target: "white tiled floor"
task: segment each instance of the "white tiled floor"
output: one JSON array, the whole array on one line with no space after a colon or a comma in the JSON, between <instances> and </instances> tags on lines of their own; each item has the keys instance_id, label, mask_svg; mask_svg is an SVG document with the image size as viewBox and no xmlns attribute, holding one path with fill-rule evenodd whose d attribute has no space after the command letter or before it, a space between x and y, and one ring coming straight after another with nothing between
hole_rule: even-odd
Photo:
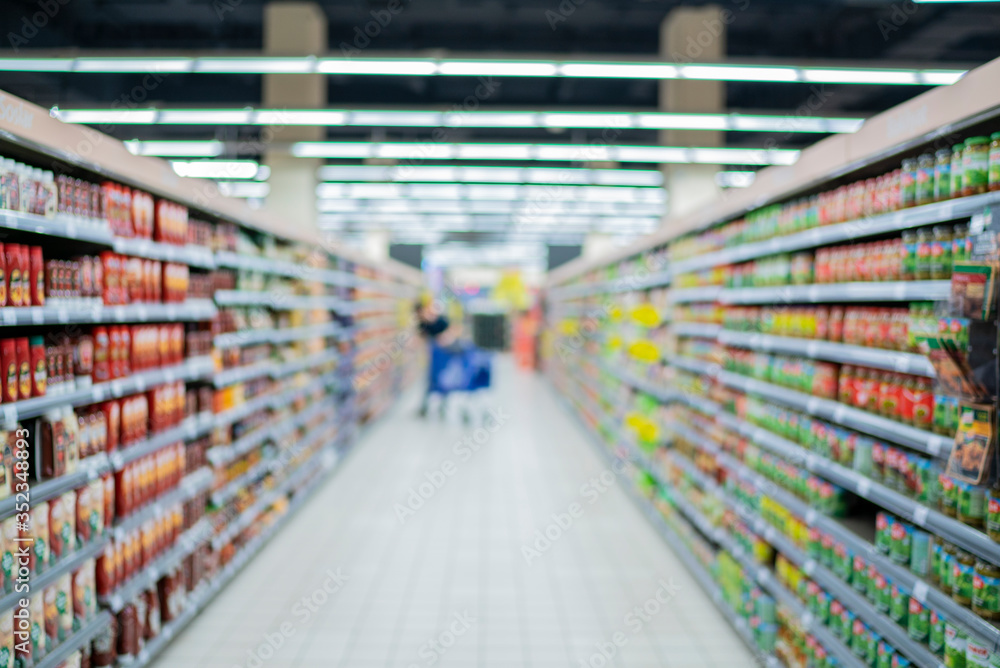
<instances>
[{"instance_id":1,"label":"white tiled floor","mask_svg":"<svg viewBox=\"0 0 1000 668\"><path fill-rule=\"evenodd\" d=\"M696 667L735 668L755 665L751 654L622 491L620 477L606 487L590 484L605 468L585 434L560 405L547 381L498 359L492 404L510 416L479 450L464 460L453 448L464 437L476 438L471 426L415 418L415 396L369 431L332 479L166 651L155 667L248 668L369 668L457 668ZM453 475L403 524L393 508L448 460L454 465ZM577 519L530 564L521 550L553 521L553 513L566 514L575 502L581 506ZM350 579L328 598L323 590L327 571L339 569ZM663 606L655 602L660 579L680 586L676 596ZM649 612L643 619L629 612L644 605ZM303 597L314 597L313 611L301 604ZM601 650L615 655L610 663L602 659ZM616 632L622 647L611 645Z\"/></svg>"}]
</instances>

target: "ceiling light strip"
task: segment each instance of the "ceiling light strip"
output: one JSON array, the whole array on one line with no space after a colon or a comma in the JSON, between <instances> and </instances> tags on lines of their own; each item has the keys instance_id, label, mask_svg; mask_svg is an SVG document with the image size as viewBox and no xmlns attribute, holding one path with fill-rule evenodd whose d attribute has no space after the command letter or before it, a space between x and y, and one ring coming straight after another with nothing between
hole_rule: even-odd
<instances>
[{"instance_id":1,"label":"ceiling light strip","mask_svg":"<svg viewBox=\"0 0 1000 668\"><path fill-rule=\"evenodd\" d=\"M332 75L418 76L452 76L485 77L491 76L648 79L660 80L681 79L760 82L802 82L849 83L867 85L949 85L965 74L964 70L822 67L705 63L679 64L650 61L645 62L483 59L384 58L235 56L205 57L150 57L116 56L68 58L67 57L0 57L0 71L16 72L129 73L171 74L176 73L222 74L318 73Z\"/></svg>"}]
</instances>

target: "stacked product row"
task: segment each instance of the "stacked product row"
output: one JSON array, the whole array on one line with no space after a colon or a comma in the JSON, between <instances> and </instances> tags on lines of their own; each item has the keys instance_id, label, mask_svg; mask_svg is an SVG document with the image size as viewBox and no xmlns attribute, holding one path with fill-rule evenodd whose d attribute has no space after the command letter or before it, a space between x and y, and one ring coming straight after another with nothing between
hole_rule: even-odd
<instances>
[{"instance_id":1,"label":"stacked product row","mask_svg":"<svg viewBox=\"0 0 1000 668\"><path fill-rule=\"evenodd\" d=\"M860 178L746 214L594 270L550 291L548 368L555 384L614 455L631 461L642 505L749 644L786 666L949 666L1000 666L1000 485L996 437L996 321L997 231L988 208L1000 201L990 161L1000 170L1000 133L991 140L974 134L952 150L919 153L888 174L859 168Z\"/></svg>"},{"instance_id":2,"label":"stacked product row","mask_svg":"<svg viewBox=\"0 0 1000 668\"><path fill-rule=\"evenodd\" d=\"M318 243L310 244L156 194L157 187L120 183L81 165L55 176L26 162L0 159L0 225L5 233L0 253L0 415L4 431L0 443L0 668L91 668L147 665L283 524L283 517L301 505L353 440L356 422L353 350L362 346L355 305L375 291L412 299L418 289L408 276L375 272ZM9 137L22 157L38 148ZM395 385L379 387L381 401L392 401ZM27 559L17 553L23 544L31 545ZM129 173L129 165L116 165L115 173ZM40 152L34 164L52 163ZM393 356L390 367L407 361Z\"/></svg>"}]
</instances>

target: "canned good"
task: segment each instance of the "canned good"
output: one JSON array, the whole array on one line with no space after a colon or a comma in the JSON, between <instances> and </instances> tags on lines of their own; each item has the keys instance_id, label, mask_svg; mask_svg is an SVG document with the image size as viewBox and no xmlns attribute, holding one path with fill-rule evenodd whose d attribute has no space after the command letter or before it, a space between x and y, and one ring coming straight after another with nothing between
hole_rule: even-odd
<instances>
[{"instance_id":1,"label":"canned good","mask_svg":"<svg viewBox=\"0 0 1000 668\"><path fill-rule=\"evenodd\" d=\"M956 481L942 472L939 476L939 480L941 492L940 503L940 509L942 513L950 517L956 517L958 504L958 489L956 485Z\"/></svg>"},{"instance_id":2,"label":"canned good","mask_svg":"<svg viewBox=\"0 0 1000 668\"><path fill-rule=\"evenodd\" d=\"M1000 618L1000 567L978 559L974 567L972 602L972 610L977 614L985 619L994 620Z\"/></svg>"},{"instance_id":3,"label":"canned good","mask_svg":"<svg viewBox=\"0 0 1000 668\"><path fill-rule=\"evenodd\" d=\"M953 561L952 570L952 598L959 603L966 606L970 606L972 602L975 558L969 553L959 550L957 555Z\"/></svg>"},{"instance_id":4,"label":"canned good","mask_svg":"<svg viewBox=\"0 0 1000 668\"><path fill-rule=\"evenodd\" d=\"M958 500L957 517L960 521L975 527L981 527L984 523L986 512L986 494L987 490L985 486L973 485L963 481L957 481L956 485L958 489Z\"/></svg>"},{"instance_id":5,"label":"canned good","mask_svg":"<svg viewBox=\"0 0 1000 668\"><path fill-rule=\"evenodd\" d=\"M852 562L852 574L851 583L854 589L862 593L866 592L868 587L867 576L867 565L862 557L858 555L854 555Z\"/></svg>"},{"instance_id":6,"label":"canned good","mask_svg":"<svg viewBox=\"0 0 1000 668\"><path fill-rule=\"evenodd\" d=\"M883 554L889 554L892 542L891 533L892 526L895 520L892 516L885 512L879 512L876 517L875 547Z\"/></svg>"},{"instance_id":7,"label":"canned good","mask_svg":"<svg viewBox=\"0 0 1000 668\"><path fill-rule=\"evenodd\" d=\"M894 648L884 640L879 643L878 650L877 659L875 664L876 668L891 668L891 662L895 652Z\"/></svg>"},{"instance_id":8,"label":"canned good","mask_svg":"<svg viewBox=\"0 0 1000 668\"><path fill-rule=\"evenodd\" d=\"M889 613L891 605L892 591L891 583L885 576L879 573L874 579L875 591L875 605L878 610L884 613Z\"/></svg>"},{"instance_id":9,"label":"canned good","mask_svg":"<svg viewBox=\"0 0 1000 668\"><path fill-rule=\"evenodd\" d=\"M1000 542L1000 483L991 488L987 495L986 531L990 538L995 541Z\"/></svg>"}]
</instances>

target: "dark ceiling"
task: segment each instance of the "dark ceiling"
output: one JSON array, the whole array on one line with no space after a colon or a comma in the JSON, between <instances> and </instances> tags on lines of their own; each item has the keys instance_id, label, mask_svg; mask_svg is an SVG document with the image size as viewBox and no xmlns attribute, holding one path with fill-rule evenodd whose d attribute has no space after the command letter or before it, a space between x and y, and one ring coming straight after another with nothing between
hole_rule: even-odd
<instances>
[{"instance_id":1,"label":"dark ceiling","mask_svg":"<svg viewBox=\"0 0 1000 668\"><path fill-rule=\"evenodd\" d=\"M872 0L866 1L716 0L735 14L727 35L728 53L735 58L863 61L867 64L976 65L1000 56L1000 5L985 3L955 4L914 4L908 0ZM698 4L676 0L402 0L404 8L371 42L369 51L407 51L576 54L657 54L660 22L676 6ZM60 7L55 17L31 39L26 48L95 50L142 49L225 51L261 48L263 1L251 0L41 0ZM645 80L546 79L508 78L489 103L501 107L598 108L656 108L657 82ZM331 106L449 106L466 97L476 81L460 77L331 77L328 90ZM107 106L137 83L142 75L0 73L0 88L46 106L84 107ZM253 75L170 75L147 103L159 106L259 106L262 77ZM725 91L729 109L790 113L813 93L802 84L728 83ZM924 91L916 86L839 86L827 87L832 94L822 114L871 115ZM388 0L319 1L329 19L329 50L335 54ZM40 0L5 0L0 6L0 35L21 34L24 17L39 11ZM760 145L762 136L734 132L726 141L732 145ZM193 135L194 127L176 129L156 128L157 136ZM550 24L551 12L559 13L561 5L576 8L561 22ZM389 138L420 139L420 131L392 131ZM507 139L510 133L477 131L477 139ZM800 135L783 144L811 144L817 135ZM544 139L545 132L518 132L518 139ZM647 143L652 139L640 134L620 140ZM363 135L366 131L336 131L337 136ZM220 134L212 128L202 128L199 136ZM136 131L123 127L123 139Z\"/></svg>"}]
</instances>

